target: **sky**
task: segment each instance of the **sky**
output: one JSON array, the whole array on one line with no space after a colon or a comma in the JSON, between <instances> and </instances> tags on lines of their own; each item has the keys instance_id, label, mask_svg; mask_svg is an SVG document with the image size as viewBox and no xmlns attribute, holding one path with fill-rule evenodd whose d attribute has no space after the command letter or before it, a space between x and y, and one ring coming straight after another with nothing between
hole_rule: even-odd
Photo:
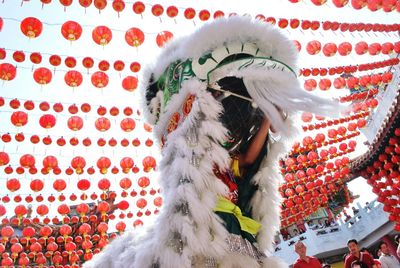
<instances>
[{"instance_id":1,"label":"sky","mask_svg":"<svg viewBox=\"0 0 400 268\"><path fill-rule=\"evenodd\" d=\"M66 9L56 0L43 8L39 0L24 1L22 6L20 0L5 0L0 6L0 15L5 23L0 33L0 46L7 50L7 58L1 62L15 63L10 56L15 50L24 50L28 55L32 52L41 52L43 59L41 66L53 69L48 62L49 55L74 56L78 63L76 70L82 71L84 81L81 86L74 89L67 87L63 80L67 67L63 64L54 71L53 80L49 85L39 86L32 78L32 70L40 66L33 66L29 59L17 64L17 78L12 81L4 82L0 88L1 96L8 98L30 99L39 102L44 100L50 103L61 102L65 105L89 103L93 106L93 111L87 114L79 114L87 120L84 129L76 133L68 130L66 125L69 115L65 112L57 116L58 123L55 128L48 130L41 129L38 124L38 119L42 113L37 109L29 113L30 121L22 130L27 136L31 134L74 137L74 135L82 139L88 136L96 139L102 137L108 140L112 137L133 139L139 136L143 143L150 136L139 125L144 124L140 115L135 116L138 127L130 133L124 133L118 129L119 122L124 116L112 118L112 129L104 133L97 132L94 127L94 120L98 117L94 111L99 105L109 108L113 106L122 107L129 106L140 107L138 90L129 93L121 87L121 80L128 75L141 75L132 73L129 69L130 62L139 61L144 67L148 62L153 62L159 50L155 41L156 35L162 31L170 31L177 37L191 32L204 23L197 18L189 21L182 16L185 8L191 7L198 11L205 9L212 11L221 10L227 14L231 13L255 15L262 14L266 17L308 19L308 20L375 23L400 23L398 13L372 12L366 9L357 11L349 7L338 9L330 1L323 7L316 7L308 0L304 0L294 4L286 0L264 1L255 0L241 1L236 0L202 1L187 0L150 2L145 0L146 10L142 16L132 13L132 1L126 1L126 9L118 15L111 7L112 1L108 1L108 6L100 12L92 6L85 10L76 0ZM283 30L290 38L301 41L303 48L299 55L299 67L323 67L365 63L387 59L387 55L369 56L358 56L353 53L345 57L336 56L329 58L322 55L310 56L303 50L307 42L313 40L319 40L323 43L348 41L354 44L359 41L376 42L397 41L399 37L394 34L378 33L347 33L319 31ZM144 155L157 155L156 146L148 147L144 146L128 151L127 149L91 146L90 149L68 146L62 148L55 146L44 147L34 146L27 142L19 144L5 144L2 149L12 153L13 165L17 165L19 157L26 152L40 156L51 154L57 156L64 169L69 165L68 161L74 156L86 156L89 166L94 165L97 158L101 155L112 156L114 163L118 166L120 157L132 156L139 165ZM87 71L81 64L82 57L91 56L95 61L95 65L101 60L107 60L111 63L117 60L123 60L126 64L125 71L117 72L111 67L107 73L110 79L109 85L101 90L93 86L90 81L90 76L97 68ZM38 38L29 39L22 34L19 28L23 18L32 16L40 19L44 25L44 30ZM68 20L74 20L82 24L83 34L79 40L71 42L64 39L60 32L61 25ZM103 47L94 43L91 36L92 28L104 24L113 30L113 37L110 43ZM361 205L375 197L363 179L356 179L349 184L350 189L356 194L361 196L359 200ZM132 27L140 28L145 34L145 42L137 48L129 46L124 39L125 31ZM175 20L163 14L159 19L151 14L151 6L157 3L165 7L173 5L179 8L179 14ZM14 133L19 131L10 122L11 109L2 107L0 111L1 133L9 132ZM333 88L324 92L316 90L315 94L327 97L335 97L348 94L346 90L337 90ZM107 175L116 185L121 176ZM70 178L64 176L72 186L67 189L72 192L76 191ZM28 193L28 187L25 183L19 193ZM24 174L21 178L28 183L31 178ZM5 182L5 175L0 173L0 183ZM155 173L148 174L141 171L140 175L158 176ZM99 180L102 176L97 175L92 177L93 181ZM56 178L49 175L44 181L49 181ZM157 189L157 184L152 181L150 187ZM360 148L356 154L362 153L365 148ZM5 193L0 189L0 196ZM49 187L44 191L52 191Z\"/></svg>"}]
</instances>

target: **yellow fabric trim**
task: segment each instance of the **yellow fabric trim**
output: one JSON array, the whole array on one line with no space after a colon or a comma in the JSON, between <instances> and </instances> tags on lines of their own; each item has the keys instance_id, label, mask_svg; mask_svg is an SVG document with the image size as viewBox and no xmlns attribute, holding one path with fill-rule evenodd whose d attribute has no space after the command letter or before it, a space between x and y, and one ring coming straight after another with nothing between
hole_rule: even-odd
<instances>
[{"instance_id":1,"label":"yellow fabric trim","mask_svg":"<svg viewBox=\"0 0 400 268\"><path fill-rule=\"evenodd\" d=\"M241 176L240 172L239 163L239 159L236 157L235 156L232 160L231 167L232 173L233 171L234 176L239 177Z\"/></svg>"},{"instance_id":2,"label":"yellow fabric trim","mask_svg":"<svg viewBox=\"0 0 400 268\"><path fill-rule=\"evenodd\" d=\"M238 220L240 224L241 230L249 233L253 235L257 234L262 225L258 222L248 217L242 215L241 209L229 200L223 197L218 197L218 201L214 211L216 211L234 214L234 215Z\"/></svg>"}]
</instances>

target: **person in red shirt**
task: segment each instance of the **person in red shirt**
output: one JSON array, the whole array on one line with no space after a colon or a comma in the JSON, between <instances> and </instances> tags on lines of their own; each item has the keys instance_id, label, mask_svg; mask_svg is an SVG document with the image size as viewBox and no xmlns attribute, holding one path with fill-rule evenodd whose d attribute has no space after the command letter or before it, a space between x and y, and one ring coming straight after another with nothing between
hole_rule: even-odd
<instances>
[{"instance_id":1,"label":"person in red shirt","mask_svg":"<svg viewBox=\"0 0 400 268\"><path fill-rule=\"evenodd\" d=\"M306 247L301 241L298 241L295 245L295 251L299 256L299 257L296 261L293 266L293 268L322 268L322 266L320 262L317 258L311 256L307 256L306 253L307 248Z\"/></svg>"},{"instance_id":2,"label":"person in red shirt","mask_svg":"<svg viewBox=\"0 0 400 268\"><path fill-rule=\"evenodd\" d=\"M347 242L347 244L350 254L347 255L345 259L345 268L349 268L353 267L351 266L354 261L359 261L361 264L361 268L378 268L375 264L373 259L370 254L361 252L360 251L357 240L353 239L352 239Z\"/></svg>"}]
</instances>

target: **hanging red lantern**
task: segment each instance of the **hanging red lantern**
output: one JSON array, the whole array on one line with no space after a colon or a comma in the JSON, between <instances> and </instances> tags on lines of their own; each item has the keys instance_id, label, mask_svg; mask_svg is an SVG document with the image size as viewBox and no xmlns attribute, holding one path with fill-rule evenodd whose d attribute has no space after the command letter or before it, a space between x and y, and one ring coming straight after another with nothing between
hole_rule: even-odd
<instances>
[{"instance_id":1,"label":"hanging red lantern","mask_svg":"<svg viewBox=\"0 0 400 268\"><path fill-rule=\"evenodd\" d=\"M106 174L108 169L111 165L111 162L109 158L107 157L102 157L100 158L99 158L97 162L97 167L101 170L99 171L103 174Z\"/></svg>"},{"instance_id":2,"label":"hanging red lantern","mask_svg":"<svg viewBox=\"0 0 400 268\"><path fill-rule=\"evenodd\" d=\"M135 121L131 118L126 118L122 120L120 124L121 129L126 132L130 132L130 131L134 130L135 126L136 126Z\"/></svg>"},{"instance_id":3,"label":"hanging red lantern","mask_svg":"<svg viewBox=\"0 0 400 268\"><path fill-rule=\"evenodd\" d=\"M38 84L45 85L51 82L52 78L52 74L50 70L44 67L42 67L37 69L36 69L33 74L34 79Z\"/></svg>"},{"instance_id":4,"label":"hanging red lantern","mask_svg":"<svg viewBox=\"0 0 400 268\"><path fill-rule=\"evenodd\" d=\"M169 6L166 11L167 14L170 18L174 18L178 15L179 11L177 7L175 6Z\"/></svg>"},{"instance_id":5,"label":"hanging red lantern","mask_svg":"<svg viewBox=\"0 0 400 268\"><path fill-rule=\"evenodd\" d=\"M335 55L337 51L337 47L335 43L328 43L323 46L323 54L328 57L331 57Z\"/></svg>"},{"instance_id":6,"label":"hanging red lantern","mask_svg":"<svg viewBox=\"0 0 400 268\"><path fill-rule=\"evenodd\" d=\"M42 61L42 55L38 52L33 52L32 54L31 52L30 59L33 64L40 64Z\"/></svg>"},{"instance_id":7,"label":"hanging red lantern","mask_svg":"<svg viewBox=\"0 0 400 268\"><path fill-rule=\"evenodd\" d=\"M132 9L133 7L133 10L136 14L141 15L142 15L142 14L145 10L145 6L143 2L138 1L134 3Z\"/></svg>"},{"instance_id":8,"label":"hanging red lantern","mask_svg":"<svg viewBox=\"0 0 400 268\"><path fill-rule=\"evenodd\" d=\"M124 70L125 64L123 61L119 60L118 60L114 62L113 66L116 71L120 71L119 72Z\"/></svg>"},{"instance_id":9,"label":"hanging red lantern","mask_svg":"<svg viewBox=\"0 0 400 268\"><path fill-rule=\"evenodd\" d=\"M61 28L61 33L66 40L73 42L71 41L75 41L79 39L82 33L82 28L80 24L74 21L68 21L64 23Z\"/></svg>"},{"instance_id":10,"label":"hanging red lantern","mask_svg":"<svg viewBox=\"0 0 400 268\"><path fill-rule=\"evenodd\" d=\"M39 179L35 179L31 181L30 186L31 190L35 192L38 192L42 190L44 186L44 184L42 180Z\"/></svg>"},{"instance_id":11,"label":"hanging red lantern","mask_svg":"<svg viewBox=\"0 0 400 268\"><path fill-rule=\"evenodd\" d=\"M317 40L312 41L308 42L306 48L307 52L311 55L315 55L319 53L321 49L321 43Z\"/></svg>"},{"instance_id":12,"label":"hanging red lantern","mask_svg":"<svg viewBox=\"0 0 400 268\"><path fill-rule=\"evenodd\" d=\"M104 217L110 209L110 207L109 203L108 203L104 201L103 201L99 203L97 207L97 211L100 212L104 220Z\"/></svg>"},{"instance_id":13,"label":"hanging red lantern","mask_svg":"<svg viewBox=\"0 0 400 268\"><path fill-rule=\"evenodd\" d=\"M103 117L96 119L95 124L96 129L102 132L106 131L110 129L111 124L109 119L104 117Z\"/></svg>"},{"instance_id":14,"label":"hanging red lantern","mask_svg":"<svg viewBox=\"0 0 400 268\"><path fill-rule=\"evenodd\" d=\"M319 84L318 84L320 89L324 91L329 90L331 86L332 83L331 83L330 79L323 78L325 79L321 79L319 82Z\"/></svg>"},{"instance_id":15,"label":"hanging red lantern","mask_svg":"<svg viewBox=\"0 0 400 268\"><path fill-rule=\"evenodd\" d=\"M349 0L332 0L333 4L338 8L341 8L348 4Z\"/></svg>"},{"instance_id":16,"label":"hanging red lantern","mask_svg":"<svg viewBox=\"0 0 400 268\"><path fill-rule=\"evenodd\" d=\"M80 86L83 80L82 74L78 71L72 70L66 73L64 77L65 83L69 86L74 88Z\"/></svg>"},{"instance_id":17,"label":"hanging red lantern","mask_svg":"<svg viewBox=\"0 0 400 268\"><path fill-rule=\"evenodd\" d=\"M306 81L305 79L304 85L304 89L308 91L312 91L316 89L317 85L317 83L315 79L307 79Z\"/></svg>"},{"instance_id":18,"label":"hanging red lantern","mask_svg":"<svg viewBox=\"0 0 400 268\"><path fill-rule=\"evenodd\" d=\"M133 27L128 30L127 31L125 35L125 39L129 46L139 47L144 41L145 39L144 33L138 28Z\"/></svg>"},{"instance_id":19,"label":"hanging red lantern","mask_svg":"<svg viewBox=\"0 0 400 268\"><path fill-rule=\"evenodd\" d=\"M40 205L39 205L36 210L37 214L43 217L44 216L48 214L49 210L48 206L44 204Z\"/></svg>"},{"instance_id":20,"label":"hanging red lantern","mask_svg":"<svg viewBox=\"0 0 400 268\"><path fill-rule=\"evenodd\" d=\"M138 199L136 202L136 206L140 209L142 209L146 207L147 206L147 202L146 199L142 198Z\"/></svg>"},{"instance_id":21,"label":"hanging red lantern","mask_svg":"<svg viewBox=\"0 0 400 268\"><path fill-rule=\"evenodd\" d=\"M64 11L66 11L66 7L70 6L72 4L73 0L59 0L60 2L64 7Z\"/></svg>"},{"instance_id":22,"label":"hanging red lantern","mask_svg":"<svg viewBox=\"0 0 400 268\"><path fill-rule=\"evenodd\" d=\"M73 131L77 131L82 129L84 123L82 118L78 116L73 116L69 118L67 122L68 128L72 130Z\"/></svg>"},{"instance_id":23,"label":"hanging red lantern","mask_svg":"<svg viewBox=\"0 0 400 268\"><path fill-rule=\"evenodd\" d=\"M122 87L126 90L130 92L132 92L137 88L138 84L138 79L136 77L132 76L128 76L124 78L122 82Z\"/></svg>"},{"instance_id":24,"label":"hanging red lantern","mask_svg":"<svg viewBox=\"0 0 400 268\"><path fill-rule=\"evenodd\" d=\"M0 66L0 78L5 81L9 81L13 80L16 76L16 67L8 63L1 63Z\"/></svg>"},{"instance_id":25,"label":"hanging red lantern","mask_svg":"<svg viewBox=\"0 0 400 268\"><path fill-rule=\"evenodd\" d=\"M61 57L57 55L53 55L49 57L49 62L52 66L56 67L60 65L62 60L61 61Z\"/></svg>"},{"instance_id":26,"label":"hanging red lantern","mask_svg":"<svg viewBox=\"0 0 400 268\"><path fill-rule=\"evenodd\" d=\"M131 71L135 73L140 71L141 67L140 63L136 62L132 62L130 66Z\"/></svg>"},{"instance_id":27,"label":"hanging red lantern","mask_svg":"<svg viewBox=\"0 0 400 268\"><path fill-rule=\"evenodd\" d=\"M18 127L25 126L27 124L28 120L28 114L22 111L15 111L17 112L13 112L11 116L11 122L14 126Z\"/></svg>"},{"instance_id":28,"label":"hanging red lantern","mask_svg":"<svg viewBox=\"0 0 400 268\"><path fill-rule=\"evenodd\" d=\"M108 61L104 60L103 60L99 62L98 66L101 71L107 71L109 69L110 65Z\"/></svg>"},{"instance_id":29,"label":"hanging red lantern","mask_svg":"<svg viewBox=\"0 0 400 268\"><path fill-rule=\"evenodd\" d=\"M93 73L91 77L91 81L94 86L98 88L103 88L107 86L109 81L108 75L106 73L99 71L94 73Z\"/></svg>"},{"instance_id":30,"label":"hanging red lantern","mask_svg":"<svg viewBox=\"0 0 400 268\"><path fill-rule=\"evenodd\" d=\"M25 168L29 168L34 167L35 163L35 157L33 155L29 154L25 154L20 157L20 161L19 161L21 166Z\"/></svg>"},{"instance_id":31,"label":"hanging red lantern","mask_svg":"<svg viewBox=\"0 0 400 268\"><path fill-rule=\"evenodd\" d=\"M92 37L95 43L99 45L105 46L106 45L111 41L112 37L112 31L106 26L98 26L94 28L92 32Z\"/></svg>"},{"instance_id":32,"label":"hanging red lantern","mask_svg":"<svg viewBox=\"0 0 400 268\"><path fill-rule=\"evenodd\" d=\"M161 48L168 42L173 38L173 34L171 32L167 31L163 31L159 33L158 32L156 39L157 46Z\"/></svg>"},{"instance_id":33,"label":"hanging red lantern","mask_svg":"<svg viewBox=\"0 0 400 268\"><path fill-rule=\"evenodd\" d=\"M341 56L345 56L351 53L352 49L352 45L348 42L344 42L340 44L339 43L338 51Z\"/></svg>"},{"instance_id":34,"label":"hanging red lantern","mask_svg":"<svg viewBox=\"0 0 400 268\"><path fill-rule=\"evenodd\" d=\"M189 20L193 19L196 15L196 11L192 8L186 8L184 12L184 14L185 18Z\"/></svg>"},{"instance_id":35,"label":"hanging red lantern","mask_svg":"<svg viewBox=\"0 0 400 268\"><path fill-rule=\"evenodd\" d=\"M6 183L6 186L9 191L14 192L20 189L21 185L19 180L15 178L10 178L12 179L8 179Z\"/></svg>"},{"instance_id":36,"label":"hanging red lantern","mask_svg":"<svg viewBox=\"0 0 400 268\"><path fill-rule=\"evenodd\" d=\"M207 10L202 10L198 13L200 14L198 15L200 20L203 21L207 21L211 16L210 12Z\"/></svg>"},{"instance_id":37,"label":"hanging red lantern","mask_svg":"<svg viewBox=\"0 0 400 268\"><path fill-rule=\"evenodd\" d=\"M48 129L54 127L56 123L56 119L53 115L49 114L44 114L46 115L42 115L39 120L39 124L44 128Z\"/></svg>"},{"instance_id":38,"label":"hanging red lantern","mask_svg":"<svg viewBox=\"0 0 400 268\"><path fill-rule=\"evenodd\" d=\"M25 53L22 51L15 51L13 54L13 58L16 62L20 63L25 61Z\"/></svg>"},{"instance_id":39,"label":"hanging red lantern","mask_svg":"<svg viewBox=\"0 0 400 268\"><path fill-rule=\"evenodd\" d=\"M64 61L65 65L69 68L73 68L75 67L77 63L75 58L73 57L66 57Z\"/></svg>"},{"instance_id":40,"label":"hanging red lantern","mask_svg":"<svg viewBox=\"0 0 400 268\"><path fill-rule=\"evenodd\" d=\"M94 0L94 3L93 3L95 7L99 10L99 14L100 12L100 11L104 9L107 5L107 0Z\"/></svg>"},{"instance_id":41,"label":"hanging red lantern","mask_svg":"<svg viewBox=\"0 0 400 268\"><path fill-rule=\"evenodd\" d=\"M20 25L20 28L23 34L29 38L34 38L38 37L41 33L43 29L43 25L41 21L36 18L32 17L28 17L24 19L23 19Z\"/></svg>"},{"instance_id":42,"label":"hanging red lantern","mask_svg":"<svg viewBox=\"0 0 400 268\"><path fill-rule=\"evenodd\" d=\"M365 0L351 0L351 4L354 9L358 10L363 8L367 5L367 1Z\"/></svg>"},{"instance_id":43,"label":"hanging red lantern","mask_svg":"<svg viewBox=\"0 0 400 268\"><path fill-rule=\"evenodd\" d=\"M393 43L389 42L384 42L386 43L383 43L381 48L382 54L388 55L394 52L394 47Z\"/></svg>"},{"instance_id":44,"label":"hanging red lantern","mask_svg":"<svg viewBox=\"0 0 400 268\"><path fill-rule=\"evenodd\" d=\"M317 6L320 6L326 3L327 0L311 0L312 3Z\"/></svg>"},{"instance_id":45,"label":"hanging red lantern","mask_svg":"<svg viewBox=\"0 0 400 268\"><path fill-rule=\"evenodd\" d=\"M86 57L82 60L82 64L85 68L89 69L92 68L94 64L94 60L90 57Z\"/></svg>"},{"instance_id":46,"label":"hanging red lantern","mask_svg":"<svg viewBox=\"0 0 400 268\"><path fill-rule=\"evenodd\" d=\"M159 4L155 4L154 6L153 4L151 11L154 16L159 17L163 14L164 10L163 6L162 6Z\"/></svg>"},{"instance_id":47,"label":"hanging red lantern","mask_svg":"<svg viewBox=\"0 0 400 268\"><path fill-rule=\"evenodd\" d=\"M115 0L112 2L112 6L114 10L118 13L118 17L119 17L119 13L123 11L125 8L125 2L122 0Z\"/></svg>"},{"instance_id":48,"label":"hanging red lantern","mask_svg":"<svg viewBox=\"0 0 400 268\"><path fill-rule=\"evenodd\" d=\"M150 172L150 171L155 169L156 167L156 161L154 157L150 156L146 156L142 161L143 166L143 170L146 172Z\"/></svg>"},{"instance_id":49,"label":"hanging red lantern","mask_svg":"<svg viewBox=\"0 0 400 268\"><path fill-rule=\"evenodd\" d=\"M87 8L92 4L93 0L79 0L80 5L85 8L85 12L86 12L86 8Z\"/></svg>"},{"instance_id":50,"label":"hanging red lantern","mask_svg":"<svg viewBox=\"0 0 400 268\"><path fill-rule=\"evenodd\" d=\"M362 55L366 53L368 50L368 44L366 42L362 41L360 42L358 42L355 46L355 50L358 55Z\"/></svg>"},{"instance_id":51,"label":"hanging red lantern","mask_svg":"<svg viewBox=\"0 0 400 268\"><path fill-rule=\"evenodd\" d=\"M48 111L50 108L50 106L48 102L44 101L40 103L39 106L40 110L44 111Z\"/></svg>"},{"instance_id":52,"label":"hanging red lantern","mask_svg":"<svg viewBox=\"0 0 400 268\"><path fill-rule=\"evenodd\" d=\"M134 162L132 158L130 157L125 157L121 159L120 164L121 167L123 172L125 173L129 173L129 171L133 168L134 164Z\"/></svg>"},{"instance_id":53,"label":"hanging red lantern","mask_svg":"<svg viewBox=\"0 0 400 268\"><path fill-rule=\"evenodd\" d=\"M57 167L58 167L58 161L56 157L52 156L46 156L43 160L43 167L49 171Z\"/></svg>"},{"instance_id":54,"label":"hanging red lantern","mask_svg":"<svg viewBox=\"0 0 400 268\"><path fill-rule=\"evenodd\" d=\"M7 54L5 49L4 48L0 48L0 60L1 60L5 59Z\"/></svg>"},{"instance_id":55,"label":"hanging red lantern","mask_svg":"<svg viewBox=\"0 0 400 268\"><path fill-rule=\"evenodd\" d=\"M82 191L85 191L89 189L91 184L90 185L90 181L86 179L80 179L77 184L77 188ZM78 172L78 168L77 170L77 174L81 174L79 173Z\"/></svg>"},{"instance_id":56,"label":"hanging red lantern","mask_svg":"<svg viewBox=\"0 0 400 268\"><path fill-rule=\"evenodd\" d=\"M313 114L309 112L303 112L301 116L302 121L305 122L311 122L313 118Z\"/></svg>"},{"instance_id":57,"label":"hanging red lantern","mask_svg":"<svg viewBox=\"0 0 400 268\"><path fill-rule=\"evenodd\" d=\"M368 50L369 54L372 55L378 55L381 51L381 45L378 43L373 43L369 45Z\"/></svg>"},{"instance_id":58,"label":"hanging red lantern","mask_svg":"<svg viewBox=\"0 0 400 268\"><path fill-rule=\"evenodd\" d=\"M77 174L82 174L83 172L84 167L86 166L86 162L84 158L79 156L76 157L75 157L71 160L71 164L72 168L74 168Z\"/></svg>"}]
</instances>

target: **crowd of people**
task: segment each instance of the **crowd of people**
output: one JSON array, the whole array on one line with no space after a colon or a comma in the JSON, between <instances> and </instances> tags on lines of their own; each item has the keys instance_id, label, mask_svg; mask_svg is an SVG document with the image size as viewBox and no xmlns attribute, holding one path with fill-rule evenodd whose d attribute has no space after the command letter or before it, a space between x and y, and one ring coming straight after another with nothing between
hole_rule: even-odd
<instances>
[{"instance_id":1,"label":"crowd of people","mask_svg":"<svg viewBox=\"0 0 400 268\"><path fill-rule=\"evenodd\" d=\"M396 252L393 252L386 241L380 241L376 254L376 258L374 258L373 254L369 252L367 248L360 249L357 239L352 239L348 240L347 245L349 252L344 255L344 268L400 268L400 235L396 235L394 239L397 246ZM321 262L315 257L307 255L307 247L302 241L298 241L294 247L295 251L299 256L293 265L293 268L331 268L331 264L325 263L321 264Z\"/></svg>"}]
</instances>

